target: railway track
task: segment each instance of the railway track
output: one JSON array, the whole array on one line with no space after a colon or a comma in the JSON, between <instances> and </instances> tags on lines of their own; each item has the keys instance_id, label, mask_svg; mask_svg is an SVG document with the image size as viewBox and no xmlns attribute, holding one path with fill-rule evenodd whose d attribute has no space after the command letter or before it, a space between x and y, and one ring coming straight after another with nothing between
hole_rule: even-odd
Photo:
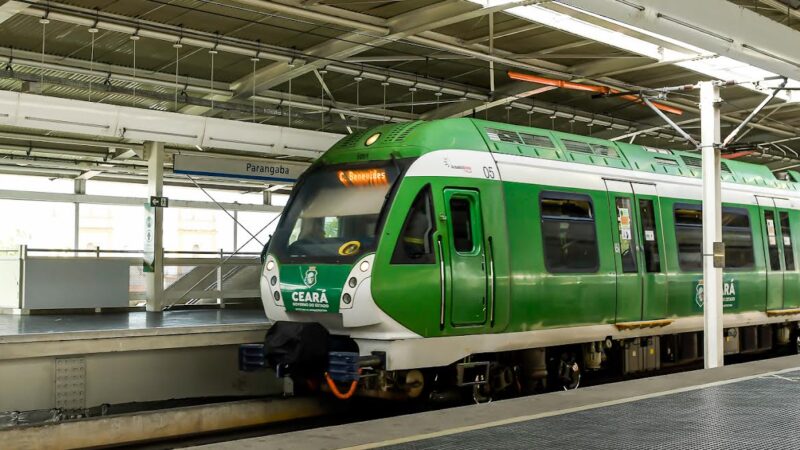
<instances>
[{"instance_id":1,"label":"railway track","mask_svg":"<svg viewBox=\"0 0 800 450\"><path fill-rule=\"evenodd\" d=\"M158 450L206 444L382 418L434 409L446 408L457 404L398 403L366 398L358 398L345 402L327 398L296 397L292 398L265 398L231 401L127 413L50 423L0 428L0 441L3 449L13 450L49 448L54 449L105 447ZM702 362L683 367L673 367L655 372L624 377L607 375L601 372L587 374L581 386L592 386L702 368ZM766 354L742 356L738 355L727 362L731 364L781 356L779 351Z\"/></svg>"}]
</instances>

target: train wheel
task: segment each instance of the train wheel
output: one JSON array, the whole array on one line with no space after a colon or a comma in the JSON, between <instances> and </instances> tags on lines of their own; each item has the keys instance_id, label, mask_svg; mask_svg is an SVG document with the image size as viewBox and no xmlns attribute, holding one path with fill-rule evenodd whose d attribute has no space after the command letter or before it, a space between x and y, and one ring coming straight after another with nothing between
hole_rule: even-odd
<instances>
[{"instance_id":1,"label":"train wheel","mask_svg":"<svg viewBox=\"0 0 800 450\"><path fill-rule=\"evenodd\" d=\"M403 385L407 395L409 398L414 399L421 395L425 387L425 381L424 376L422 372L418 370L411 370L406 373L404 383Z\"/></svg>"},{"instance_id":2,"label":"train wheel","mask_svg":"<svg viewBox=\"0 0 800 450\"><path fill-rule=\"evenodd\" d=\"M577 389L579 387L581 379L581 372L580 367L573 354L568 355L563 355L560 360L558 372L558 378L563 390Z\"/></svg>"},{"instance_id":3,"label":"train wheel","mask_svg":"<svg viewBox=\"0 0 800 450\"><path fill-rule=\"evenodd\" d=\"M491 390L489 384L485 383L486 384L473 385L473 389L472 396L476 404L486 403L490 403L492 401Z\"/></svg>"}]
</instances>

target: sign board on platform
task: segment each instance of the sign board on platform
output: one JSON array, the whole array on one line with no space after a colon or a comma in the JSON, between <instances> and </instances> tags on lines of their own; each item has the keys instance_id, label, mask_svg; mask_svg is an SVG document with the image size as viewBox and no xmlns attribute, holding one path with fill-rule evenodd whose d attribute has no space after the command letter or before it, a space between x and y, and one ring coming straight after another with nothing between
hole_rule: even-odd
<instances>
[{"instance_id":1,"label":"sign board on platform","mask_svg":"<svg viewBox=\"0 0 800 450\"><path fill-rule=\"evenodd\" d=\"M155 267L155 208L148 203L144 205L145 209L144 240L143 267L143 272L154 272Z\"/></svg>"},{"instance_id":2,"label":"sign board on platform","mask_svg":"<svg viewBox=\"0 0 800 450\"><path fill-rule=\"evenodd\" d=\"M200 175L231 178L268 181L273 182L294 183L300 175L307 168L309 164L293 162L251 158L214 157L199 155L192 155L176 154L174 158L173 172L177 174Z\"/></svg>"}]
</instances>

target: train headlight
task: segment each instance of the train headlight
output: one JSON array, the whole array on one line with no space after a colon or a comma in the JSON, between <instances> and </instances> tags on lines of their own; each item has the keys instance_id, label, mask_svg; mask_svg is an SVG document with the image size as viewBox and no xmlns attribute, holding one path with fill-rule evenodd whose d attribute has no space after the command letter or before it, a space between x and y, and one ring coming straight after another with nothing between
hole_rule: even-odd
<instances>
[{"instance_id":1,"label":"train headlight","mask_svg":"<svg viewBox=\"0 0 800 450\"><path fill-rule=\"evenodd\" d=\"M270 280L270 282L271 286L275 286L277 283L277 278L276 276L272 276Z\"/></svg>"},{"instance_id":2,"label":"train headlight","mask_svg":"<svg viewBox=\"0 0 800 450\"><path fill-rule=\"evenodd\" d=\"M274 269L275 265L274 261L270 260L271 261L268 261L266 265L266 269L269 271L271 271Z\"/></svg>"},{"instance_id":3,"label":"train headlight","mask_svg":"<svg viewBox=\"0 0 800 450\"><path fill-rule=\"evenodd\" d=\"M345 293L342 298L343 303L348 305L352 302L352 298L350 294L349 293Z\"/></svg>"},{"instance_id":4,"label":"train headlight","mask_svg":"<svg viewBox=\"0 0 800 450\"><path fill-rule=\"evenodd\" d=\"M275 291L273 295L275 301L279 301L281 300L281 296L280 292L276 291Z\"/></svg>"},{"instance_id":5,"label":"train headlight","mask_svg":"<svg viewBox=\"0 0 800 450\"><path fill-rule=\"evenodd\" d=\"M369 270L370 266L370 265L369 261L365 261L367 260L364 261L363 260L359 266L359 267L362 272L366 272Z\"/></svg>"},{"instance_id":6,"label":"train headlight","mask_svg":"<svg viewBox=\"0 0 800 450\"><path fill-rule=\"evenodd\" d=\"M357 284L357 280L355 277L351 277L348 281L348 284L351 288L355 288Z\"/></svg>"}]
</instances>

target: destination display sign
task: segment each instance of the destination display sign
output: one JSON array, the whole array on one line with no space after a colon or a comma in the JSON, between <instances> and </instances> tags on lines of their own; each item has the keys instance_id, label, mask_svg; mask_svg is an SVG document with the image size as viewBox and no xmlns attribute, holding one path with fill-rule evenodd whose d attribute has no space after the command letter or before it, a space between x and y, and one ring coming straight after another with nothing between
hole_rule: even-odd
<instances>
[{"instance_id":1,"label":"destination display sign","mask_svg":"<svg viewBox=\"0 0 800 450\"><path fill-rule=\"evenodd\" d=\"M260 180L293 184L308 166L308 164L294 162L253 158L216 157L198 155L175 154L174 159L173 171L178 174L199 175L241 179Z\"/></svg>"}]
</instances>

